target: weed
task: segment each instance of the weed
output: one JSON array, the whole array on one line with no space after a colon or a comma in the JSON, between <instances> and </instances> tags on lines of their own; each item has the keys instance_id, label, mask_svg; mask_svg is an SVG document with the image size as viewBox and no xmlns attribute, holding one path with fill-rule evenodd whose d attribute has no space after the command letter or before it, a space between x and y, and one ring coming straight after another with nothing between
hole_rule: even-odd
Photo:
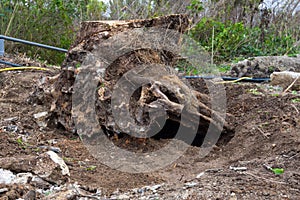
<instances>
[{"instance_id":1,"label":"weed","mask_svg":"<svg viewBox=\"0 0 300 200\"><path fill-rule=\"evenodd\" d=\"M254 95L262 95L262 93L258 91L258 88L251 88L253 89L249 89L248 92Z\"/></svg>"},{"instance_id":2,"label":"weed","mask_svg":"<svg viewBox=\"0 0 300 200\"><path fill-rule=\"evenodd\" d=\"M92 166L94 165L87 167L86 170L89 171L94 171L95 170L97 166Z\"/></svg>"},{"instance_id":3,"label":"weed","mask_svg":"<svg viewBox=\"0 0 300 200\"><path fill-rule=\"evenodd\" d=\"M291 100L293 104L294 103L300 103L300 98L296 98Z\"/></svg>"},{"instance_id":4,"label":"weed","mask_svg":"<svg viewBox=\"0 0 300 200\"><path fill-rule=\"evenodd\" d=\"M281 95L277 93L273 93L275 94L271 94L271 96L275 97L279 97Z\"/></svg>"}]
</instances>

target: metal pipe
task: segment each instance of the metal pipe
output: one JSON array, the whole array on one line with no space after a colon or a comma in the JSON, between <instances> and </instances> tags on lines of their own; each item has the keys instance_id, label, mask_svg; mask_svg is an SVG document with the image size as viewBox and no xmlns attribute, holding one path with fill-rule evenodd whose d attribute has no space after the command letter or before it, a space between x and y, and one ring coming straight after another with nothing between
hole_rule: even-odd
<instances>
[{"instance_id":1,"label":"metal pipe","mask_svg":"<svg viewBox=\"0 0 300 200\"><path fill-rule=\"evenodd\" d=\"M25 40L15 38L2 35L0 35L0 39L3 39L15 42L17 42L21 43L35 46L48 49L54 50L66 53L69 51L66 49L60 48L48 45L38 43Z\"/></svg>"},{"instance_id":2,"label":"metal pipe","mask_svg":"<svg viewBox=\"0 0 300 200\"><path fill-rule=\"evenodd\" d=\"M4 40L2 39L0 39L0 56L3 56L4 54Z\"/></svg>"},{"instance_id":3,"label":"metal pipe","mask_svg":"<svg viewBox=\"0 0 300 200\"><path fill-rule=\"evenodd\" d=\"M9 65L15 67L21 67L22 65L17 64L5 61L1 60L0 59L0 64L4 64Z\"/></svg>"}]
</instances>

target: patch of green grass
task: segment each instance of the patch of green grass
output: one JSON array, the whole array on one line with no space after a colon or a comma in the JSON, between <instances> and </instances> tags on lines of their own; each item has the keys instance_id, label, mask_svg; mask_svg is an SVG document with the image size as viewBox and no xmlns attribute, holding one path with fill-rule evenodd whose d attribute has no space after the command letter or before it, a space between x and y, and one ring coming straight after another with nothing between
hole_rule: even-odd
<instances>
[{"instance_id":1,"label":"patch of green grass","mask_svg":"<svg viewBox=\"0 0 300 200\"><path fill-rule=\"evenodd\" d=\"M219 72L222 72L220 73L224 72L223 73L226 72L230 71L231 70L231 66L229 65L222 65L218 67Z\"/></svg>"},{"instance_id":2,"label":"patch of green grass","mask_svg":"<svg viewBox=\"0 0 300 200\"><path fill-rule=\"evenodd\" d=\"M296 98L291 100L293 104L294 103L300 103L300 98Z\"/></svg>"},{"instance_id":3,"label":"patch of green grass","mask_svg":"<svg viewBox=\"0 0 300 200\"><path fill-rule=\"evenodd\" d=\"M284 173L284 169L282 168L273 168L271 169L275 175L280 175Z\"/></svg>"},{"instance_id":4,"label":"patch of green grass","mask_svg":"<svg viewBox=\"0 0 300 200\"><path fill-rule=\"evenodd\" d=\"M72 162L76 159L68 157L67 157L63 157L63 160L66 162Z\"/></svg>"},{"instance_id":5,"label":"patch of green grass","mask_svg":"<svg viewBox=\"0 0 300 200\"><path fill-rule=\"evenodd\" d=\"M28 145L27 142L26 144L20 136L19 138L17 138L16 142L17 142L19 146L23 149L26 149Z\"/></svg>"},{"instance_id":6,"label":"patch of green grass","mask_svg":"<svg viewBox=\"0 0 300 200\"><path fill-rule=\"evenodd\" d=\"M271 94L271 96L275 97L279 97L281 95L278 93L273 93L275 94Z\"/></svg>"},{"instance_id":7,"label":"patch of green grass","mask_svg":"<svg viewBox=\"0 0 300 200\"><path fill-rule=\"evenodd\" d=\"M294 90L290 93L294 95L298 95L298 92Z\"/></svg>"},{"instance_id":8,"label":"patch of green grass","mask_svg":"<svg viewBox=\"0 0 300 200\"><path fill-rule=\"evenodd\" d=\"M254 95L262 95L262 93L258 91L258 88L251 88L253 89L249 89L248 92Z\"/></svg>"},{"instance_id":9,"label":"patch of green grass","mask_svg":"<svg viewBox=\"0 0 300 200\"><path fill-rule=\"evenodd\" d=\"M86 170L89 171L94 171L95 170L97 166L92 166L94 165L87 167Z\"/></svg>"}]
</instances>

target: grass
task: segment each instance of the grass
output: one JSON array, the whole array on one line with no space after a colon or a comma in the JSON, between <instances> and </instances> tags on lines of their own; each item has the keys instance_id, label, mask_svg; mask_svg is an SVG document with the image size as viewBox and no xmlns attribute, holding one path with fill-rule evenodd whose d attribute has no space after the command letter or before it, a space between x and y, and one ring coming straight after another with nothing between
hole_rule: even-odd
<instances>
[{"instance_id":1,"label":"grass","mask_svg":"<svg viewBox=\"0 0 300 200\"><path fill-rule=\"evenodd\" d=\"M256 96L261 95L264 93L259 92L258 89L259 88L251 88L253 89L249 89L248 92L254 95L258 95Z\"/></svg>"},{"instance_id":2,"label":"grass","mask_svg":"<svg viewBox=\"0 0 300 200\"><path fill-rule=\"evenodd\" d=\"M296 98L291 100L293 104L294 103L300 103L300 98Z\"/></svg>"}]
</instances>

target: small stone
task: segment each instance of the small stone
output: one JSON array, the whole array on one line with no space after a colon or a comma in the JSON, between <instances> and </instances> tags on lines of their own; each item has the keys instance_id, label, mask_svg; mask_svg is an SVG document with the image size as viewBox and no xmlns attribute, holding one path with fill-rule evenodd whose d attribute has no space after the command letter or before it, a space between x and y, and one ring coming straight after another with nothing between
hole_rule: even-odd
<instances>
[{"instance_id":1,"label":"small stone","mask_svg":"<svg viewBox=\"0 0 300 200\"><path fill-rule=\"evenodd\" d=\"M45 153L48 154L53 162L54 162L60 166L62 173L62 175L66 175L70 176L69 168L68 167L62 158L58 156L55 152L51 151L49 151Z\"/></svg>"},{"instance_id":2,"label":"small stone","mask_svg":"<svg viewBox=\"0 0 300 200\"><path fill-rule=\"evenodd\" d=\"M233 192L231 192L230 196L230 200L237 200L236 194Z\"/></svg>"},{"instance_id":3,"label":"small stone","mask_svg":"<svg viewBox=\"0 0 300 200\"><path fill-rule=\"evenodd\" d=\"M159 189L162 185L155 185L150 187L149 186L149 190L153 190L152 191Z\"/></svg>"},{"instance_id":4,"label":"small stone","mask_svg":"<svg viewBox=\"0 0 300 200\"><path fill-rule=\"evenodd\" d=\"M130 199L130 197L129 196L125 194L122 194L117 197L119 199Z\"/></svg>"},{"instance_id":5,"label":"small stone","mask_svg":"<svg viewBox=\"0 0 300 200\"><path fill-rule=\"evenodd\" d=\"M189 182L184 184L187 188L195 187L195 186L199 184L196 182Z\"/></svg>"},{"instance_id":6,"label":"small stone","mask_svg":"<svg viewBox=\"0 0 300 200\"><path fill-rule=\"evenodd\" d=\"M198 179L204 175L205 173L206 172L202 172L195 177Z\"/></svg>"},{"instance_id":7,"label":"small stone","mask_svg":"<svg viewBox=\"0 0 300 200\"><path fill-rule=\"evenodd\" d=\"M44 111L46 112L43 112L37 113L33 115L35 117L33 118L37 118L35 119L47 116L48 112Z\"/></svg>"},{"instance_id":8,"label":"small stone","mask_svg":"<svg viewBox=\"0 0 300 200\"><path fill-rule=\"evenodd\" d=\"M34 190L30 190L30 191L26 193L26 195L22 198L25 200L35 200L36 198L36 192Z\"/></svg>"},{"instance_id":9,"label":"small stone","mask_svg":"<svg viewBox=\"0 0 300 200\"><path fill-rule=\"evenodd\" d=\"M8 188L1 188L0 191L0 193L4 193L8 191Z\"/></svg>"},{"instance_id":10,"label":"small stone","mask_svg":"<svg viewBox=\"0 0 300 200\"><path fill-rule=\"evenodd\" d=\"M33 177L32 173L19 173L19 175L18 173L12 183L20 184L24 184L29 183L27 182L33 178Z\"/></svg>"},{"instance_id":11,"label":"small stone","mask_svg":"<svg viewBox=\"0 0 300 200\"><path fill-rule=\"evenodd\" d=\"M140 193L144 193L146 191L142 188L137 190L139 194Z\"/></svg>"}]
</instances>

